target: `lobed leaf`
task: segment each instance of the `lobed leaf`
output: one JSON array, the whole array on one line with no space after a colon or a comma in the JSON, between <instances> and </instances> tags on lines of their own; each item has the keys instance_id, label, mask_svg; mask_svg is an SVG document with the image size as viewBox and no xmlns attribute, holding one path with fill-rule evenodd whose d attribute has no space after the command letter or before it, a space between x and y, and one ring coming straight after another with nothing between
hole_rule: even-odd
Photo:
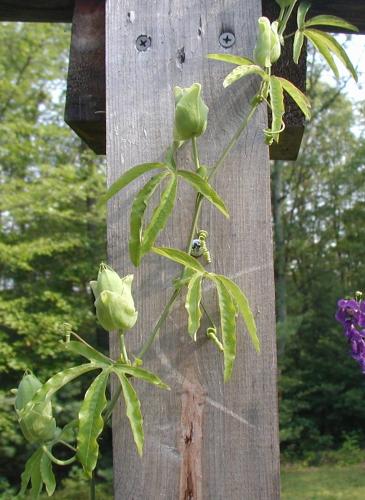
<instances>
[{"instance_id":1,"label":"lobed leaf","mask_svg":"<svg viewBox=\"0 0 365 500\"><path fill-rule=\"evenodd\" d=\"M78 341L70 341L68 342L64 342L63 345L66 350L76 354L84 357L95 364L99 364L101 368L112 365L112 361L108 357L103 354L99 352L91 346L90 346Z\"/></svg>"},{"instance_id":2,"label":"lobed leaf","mask_svg":"<svg viewBox=\"0 0 365 500\"><path fill-rule=\"evenodd\" d=\"M216 192L208 182L199 175L195 173L189 171L183 170L178 170L176 173L190 184L207 199L217 208L218 208L225 217L229 218L228 210L224 202L220 196Z\"/></svg>"},{"instance_id":3,"label":"lobed leaf","mask_svg":"<svg viewBox=\"0 0 365 500\"><path fill-rule=\"evenodd\" d=\"M109 188L105 194L101 196L100 200L97 202L97 207L106 202L121 190L134 180L140 176L152 170L158 169L162 169L167 168L167 165L163 163L146 163L144 164L137 165L131 168L119 177Z\"/></svg>"},{"instance_id":4,"label":"lobed leaf","mask_svg":"<svg viewBox=\"0 0 365 500\"><path fill-rule=\"evenodd\" d=\"M305 2L301 2L298 8L297 15L297 25L299 29L302 29L305 22L305 20L307 13L311 6L311 3L308 1L303 1Z\"/></svg>"},{"instance_id":5,"label":"lobed leaf","mask_svg":"<svg viewBox=\"0 0 365 500\"><path fill-rule=\"evenodd\" d=\"M331 26L341 28L352 31L357 32L360 30L357 27L343 19L339 17L331 15L319 15L312 18L305 22L304 27L306 28L312 26L316 26L320 25L325 26Z\"/></svg>"},{"instance_id":6,"label":"lobed leaf","mask_svg":"<svg viewBox=\"0 0 365 500\"><path fill-rule=\"evenodd\" d=\"M129 252L130 258L132 262L136 267L140 264L141 256L142 233L143 221L144 216L148 203L158 186L168 174L164 172L152 177L139 192L133 202L131 210L130 221L130 229Z\"/></svg>"},{"instance_id":7,"label":"lobed leaf","mask_svg":"<svg viewBox=\"0 0 365 500\"><path fill-rule=\"evenodd\" d=\"M159 205L155 209L150 222L144 232L141 247L141 255L143 255L150 251L160 231L165 227L168 220L173 209L176 197L177 187L177 180L176 176L172 176L172 179L162 194Z\"/></svg>"},{"instance_id":8,"label":"lobed leaf","mask_svg":"<svg viewBox=\"0 0 365 500\"><path fill-rule=\"evenodd\" d=\"M92 363L85 364L70 368L56 374L43 384L41 388L37 391L32 400L28 402L24 409L19 412L21 414L26 413L38 403L45 402L50 399L53 395L55 393L65 385L74 379L88 372L93 370L100 369L99 365Z\"/></svg>"},{"instance_id":9,"label":"lobed leaf","mask_svg":"<svg viewBox=\"0 0 365 500\"><path fill-rule=\"evenodd\" d=\"M118 371L124 375L125 374L130 375L136 378L147 382L157 386L163 389L170 390L170 387L163 382L158 376L144 369L138 367L134 367L127 365L118 363L114 365L113 370L115 373Z\"/></svg>"},{"instance_id":10,"label":"lobed leaf","mask_svg":"<svg viewBox=\"0 0 365 500\"><path fill-rule=\"evenodd\" d=\"M256 65L253 64L249 65L242 65L237 67L225 77L223 84L224 89L225 88L236 82L238 80L244 77L253 74L258 74L261 78L265 79L267 76L264 70L260 67Z\"/></svg>"},{"instance_id":11,"label":"lobed leaf","mask_svg":"<svg viewBox=\"0 0 365 500\"><path fill-rule=\"evenodd\" d=\"M279 142L280 133L282 128L283 120L283 115L285 111L284 104L283 92L283 88L279 78L272 76L270 78L270 85L269 87L271 108L272 114L271 135L273 139L277 142Z\"/></svg>"},{"instance_id":12,"label":"lobed leaf","mask_svg":"<svg viewBox=\"0 0 365 500\"><path fill-rule=\"evenodd\" d=\"M310 101L306 95L292 83L284 78L280 77L275 77L280 81L283 88L287 92L300 108L308 120L311 116L310 106L311 107Z\"/></svg>"},{"instance_id":13,"label":"lobed leaf","mask_svg":"<svg viewBox=\"0 0 365 500\"><path fill-rule=\"evenodd\" d=\"M188 289L186 297L185 307L188 313L188 331L190 335L195 342L196 338L197 332L199 328L202 314L200 308L200 304L202 296L202 279L203 275L200 273L196 273L190 280L188 284Z\"/></svg>"},{"instance_id":14,"label":"lobed leaf","mask_svg":"<svg viewBox=\"0 0 365 500\"><path fill-rule=\"evenodd\" d=\"M177 249L164 247L154 247L150 250L159 255L167 258L173 261L197 272L201 273L205 273L204 267L194 258L185 252Z\"/></svg>"},{"instance_id":15,"label":"lobed leaf","mask_svg":"<svg viewBox=\"0 0 365 500\"><path fill-rule=\"evenodd\" d=\"M237 284L228 278L222 275L216 275L219 279L225 286L232 296L237 306L238 310L242 317L244 321L252 342L257 352L260 352L260 343L259 339L257 335L257 330L254 317L249 304L248 300Z\"/></svg>"},{"instance_id":16,"label":"lobed leaf","mask_svg":"<svg viewBox=\"0 0 365 500\"><path fill-rule=\"evenodd\" d=\"M293 59L296 64L298 64L302 49L304 41L304 35L302 31L301 30L297 30L295 34L293 46Z\"/></svg>"},{"instance_id":17,"label":"lobed leaf","mask_svg":"<svg viewBox=\"0 0 365 500\"><path fill-rule=\"evenodd\" d=\"M225 54L208 54L207 57L209 59L225 62L233 64L240 66L247 65L254 65L255 63L250 58L235 55Z\"/></svg>"},{"instance_id":18,"label":"lobed leaf","mask_svg":"<svg viewBox=\"0 0 365 500\"><path fill-rule=\"evenodd\" d=\"M224 362L224 381L226 382L231 378L234 362L236 355L236 309L231 295L225 286L222 280L217 275L214 279L217 288L220 314Z\"/></svg>"},{"instance_id":19,"label":"lobed leaf","mask_svg":"<svg viewBox=\"0 0 365 500\"><path fill-rule=\"evenodd\" d=\"M25 469L21 475L21 487L19 495L24 495L30 480L34 483L32 478L37 468L39 472L40 467L40 463L42 456L44 452L43 452L42 448L38 448L31 456L27 461L25 465ZM38 495L38 497L40 493L40 489Z\"/></svg>"},{"instance_id":20,"label":"lobed leaf","mask_svg":"<svg viewBox=\"0 0 365 500\"><path fill-rule=\"evenodd\" d=\"M140 402L135 391L133 387L124 374L119 370L115 372L119 379L122 389L126 406L126 413L129 420L133 436L139 455L142 456L143 450L144 441L143 422L143 415L142 417Z\"/></svg>"},{"instance_id":21,"label":"lobed leaf","mask_svg":"<svg viewBox=\"0 0 365 500\"><path fill-rule=\"evenodd\" d=\"M56 480L52 468L52 463L50 459L45 452L43 454L40 461L40 470L42 482L44 483L47 491L48 496L52 496L55 490L56 486Z\"/></svg>"},{"instance_id":22,"label":"lobed leaf","mask_svg":"<svg viewBox=\"0 0 365 500\"><path fill-rule=\"evenodd\" d=\"M80 408L79 415L79 427L77 439L77 456L81 463L85 472L90 479L92 477L92 473L96 466L99 452L99 446L97 440L103 429L104 423L102 413L107 404L105 393L110 370L104 370L97 376L89 387L85 395L84 400Z\"/></svg>"},{"instance_id":23,"label":"lobed leaf","mask_svg":"<svg viewBox=\"0 0 365 500\"><path fill-rule=\"evenodd\" d=\"M326 44L328 48L342 63L351 74L356 82L358 81L358 76L356 71L353 65L346 52L333 36L329 34L315 29L310 30L305 30L305 33L309 33L307 32L310 31L312 38L314 34L318 37L320 37L322 41Z\"/></svg>"}]
</instances>

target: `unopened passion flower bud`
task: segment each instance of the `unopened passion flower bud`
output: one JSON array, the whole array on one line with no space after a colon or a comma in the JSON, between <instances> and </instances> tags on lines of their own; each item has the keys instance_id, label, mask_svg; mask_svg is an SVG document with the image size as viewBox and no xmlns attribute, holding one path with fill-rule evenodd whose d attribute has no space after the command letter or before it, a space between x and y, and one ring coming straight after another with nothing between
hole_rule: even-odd
<instances>
[{"instance_id":1,"label":"unopened passion flower bud","mask_svg":"<svg viewBox=\"0 0 365 500\"><path fill-rule=\"evenodd\" d=\"M15 407L19 423L24 436L30 443L40 443L49 441L54 438L56 431L56 422L52 415L52 406L50 401L37 403L28 405L37 391L42 385L40 381L31 373L25 373L16 392Z\"/></svg>"},{"instance_id":2,"label":"unopened passion flower bud","mask_svg":"<svg viewBox=\"0 0 365 500\"><path fill-rule=\"evenodd\" d=\"M99 270L97 281L91 281L90 284L95 297L95 301L96 315L101 326L107 331L132 329L137 320L138 312L136 312L132 295L131 290L133 275L128 275L122 279L111 267L101 264Z\"/></svg>"},{"instance_id":3,"label":"unopened passion flower bud","mask_svg":"<svg viewBox=\"0 0 365 500\"><path fill-rule=\"evenodd\" d=\"M205 132L207 125L208 108L201 97L201 85L198 83L194 83L191 87L185 88L175 87L174 91L175 99L175 113L174 136L174 141L184 141L199 136Z\"/></svg>"},{"instance_id":4,"label":"unopened passion flower bud","mask_svg":"<svg viewBox=\"0 0 365 500\"><path fill-rule=\"evenodd\" d=\"M268 18L264 17L260 17L258 20L258 27L259 31L256 44L254 51L254 58L256 63L263 67L269 68L275 62L279 59L281 52L280 38L278 32L278 22L276 21L271 24Z\"/></svg>"}]
</instances>

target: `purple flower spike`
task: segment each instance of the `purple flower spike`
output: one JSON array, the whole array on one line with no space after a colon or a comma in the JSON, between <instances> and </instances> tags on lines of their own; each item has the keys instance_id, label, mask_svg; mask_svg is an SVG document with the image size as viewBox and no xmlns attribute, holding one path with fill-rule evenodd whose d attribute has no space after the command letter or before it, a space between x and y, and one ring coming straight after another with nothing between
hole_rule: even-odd
<instances>
[{"instance_id":1,"label":"purple flower spike","mask_svg":"<svg viewBox=\"0 0 365 500\"><path fill-rule=\"evenodd\" d=\"M342 299L338 301L337 307L337 311L335 316L336 320L342 324L344 328L344 333L348 341L351 350L350 354L352 358L358 362L364 375L365 373L365 301L359 298L363 295L357 292L356 297L360 300L350 299Z\"/></svg>"}]
</instances>

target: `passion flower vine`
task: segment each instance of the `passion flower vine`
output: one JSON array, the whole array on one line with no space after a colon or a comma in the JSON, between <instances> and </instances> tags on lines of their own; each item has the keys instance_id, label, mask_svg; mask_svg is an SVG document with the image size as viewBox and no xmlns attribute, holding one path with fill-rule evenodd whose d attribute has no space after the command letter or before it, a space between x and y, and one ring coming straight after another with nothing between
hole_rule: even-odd
<instances>
[{"instance_id":1,"label":"passion flower vine","mask_svg":"<svg viewBox=\"0 0 365 500\"><path fill-rule=\"evenodd\" d=\"M350 354L352 358L358 362L363 373L365 374L365 300L362 300L362 293L357 291L355 299L343 299L339 300L337 305L336 320L342 324L344 329L344 333L348 341L350 348Z\"/></svg>"}]
</instances>

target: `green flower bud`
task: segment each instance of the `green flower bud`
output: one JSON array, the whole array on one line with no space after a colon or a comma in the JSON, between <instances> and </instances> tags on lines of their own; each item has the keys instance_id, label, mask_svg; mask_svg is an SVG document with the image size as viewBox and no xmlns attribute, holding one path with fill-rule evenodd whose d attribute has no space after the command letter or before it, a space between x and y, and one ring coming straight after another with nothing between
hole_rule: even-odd
<instances>
[{"instance_id":1,"label":"green flower bud","mask_svg":"<svg viewBox=\"0 0 365 500\"><path fill-rule=\"evenodd\" d=\"M258 65L266 68L271 67L271 64L279 59L281 52L280 38L278 34L278 22L276 21L271 24L268 18L264 17L259 17L258 24L259 31L254 53L254 58Z\"/></svg>"},{"instance_id":2,"label":"green flower bud","mask_svg":"<svg viewBox=\"0 0 365 500\"><path fill-rule=\"evenodd\" d=\"M101 326L107 331L131 329L137 321L138 314L135 309L131 288L133 279L133 275L129 275L121 279L116 272L104 264L101 264L98 275L97 281L90 282L95 298L96 315Z\"/></svg>"},{"instance_id":3,"label":"green flower bud","mask_svg":"<svg viewBox=\"0 0 365 500\"><path fill-rule=\"evenodd\" d=\"M31 443L38 443L50 441L54 438L56 431L56 422L52 415L52 406L50 401L45 403L41 402L34 405L27 406L37 391L42 385L40 381L31 373L26 373L22 379L17 390L15 402L15 407L21 429L25 438Z\"/></svg>"},{"instance_id":4,"label":"green flower bud","mask_svg":"<svg viewBox=\"0 0 365 500\"><path fill-rule=\"evenodd\" d=\"M175 113L174 136L174 140L178 142L187 140L199 136L205 132L207 125L208 108L201 97L201 85L198 83L194 83L191 87L183 89L179 87L175 87L174 91L175 97Z\"/></svg>"}]
</instances>

